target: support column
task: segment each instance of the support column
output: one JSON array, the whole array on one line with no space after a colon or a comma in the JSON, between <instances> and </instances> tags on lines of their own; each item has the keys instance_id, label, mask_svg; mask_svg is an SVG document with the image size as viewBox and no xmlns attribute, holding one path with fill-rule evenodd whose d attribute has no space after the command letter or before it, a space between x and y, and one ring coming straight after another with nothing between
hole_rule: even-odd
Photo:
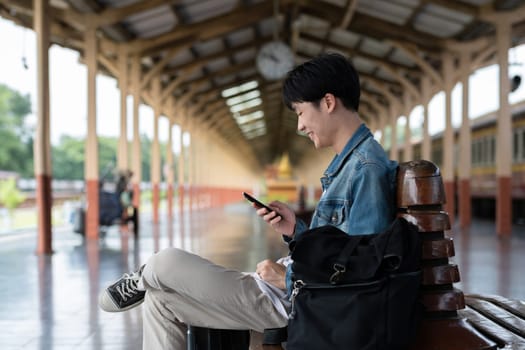
<instances>
[{"instance_id":1,"label":"support column","mask_svg":"<svg viewBox=\"0 0 525 350\"><path fill-rule=\"evenodd\" d=\"M496 157L497 190L496 207L496 230L498 235L507 236L511 234L512 210L511 180L512 176L512 120L508 100L510 85L508 77L508 52L510 45L511 35L511 23L505 20L500 19L496 25L496 35L498 62L500 70L499 79L499 99L500 105L497 122Z\"/></svg>"},{"instance_id":2,"label":"support column","mask_svg":"<svg viewBox=\"0 0 525 350\"><path fill-rule=\"evenodd\" d=\"M160 98L156 98L154 109L153 130L153 137L151 153L151 169L152 195L153 222L157 224L159 220L160 185L160 179L161 181L160 170L161 164L160 157L159 132L159 121L161 108L160 103ZM152 80L153 96L160 97L161 85L160 78Z\"/></svg>"},{"instance_id":3,"label":"support column","mask_svg":"<svg viewBox=\"0 0 525 350\"><path fill-rule=\"evenodd\" d=\"M88 97L87 102L88 115L87 126L85 169L87 206L86 217L86 239L98 240L99 232L99 174L97 128L96 101L97 49L96 28L87 28L85 42L86 42L85 51L87 70Z\"/></svg>"},{"instance_id":4,"label":"support column","mask_svg":"<svg viewBox=\"0 0 525 350\"><path fill-rule=\"evenodd\" d=\"M133 94L133 134L132 153L133 189L133 206L140 209L140 184L142 180L141 159L141 146L139 130L139 116L141 72L140 56L134 56L132 64Z\"/></svg>"},{"instance_id":5,"label":"support column","mask_svg":"<svg viewBox=\"0 0 525 350\"><path fill-rule=\"evenodd\" d=\"M174 181L173 160L173 140L172 142L173 134L173 125L170 117L169 121L168 138L166 154L166 175L165 173L167 184L167 203L168 219L172 219L173 215L173 200L174 192L173 185Z\"/></svg>"},{"instance_id":6,"label":"support column","mask_svg":"<svg viewBox=\"0 0 525 350\"><path fill-rule=\"evenodd\" d=\"M48 0L34 0L34 27L36 35L37 51L37 111L38 115L35 139L34 144L34 171L37 184L36 189L36 196L38 216L38 238L36 252L38 254L52 254L52 222L51 218L52 200L51 179L52 175L51 158L50 135L49 90L49 47L50 43L49 38L49 7Z\"/></svg>"},{"instance_id":7,"label":"support column","mask_svg":"<svg viewBox=\"0 0 525 350\"><path fill-rule=\"evenodd\" d=\"M409 161L413 160L413 149L411 141L410 117L411 107L411 100L408 91L405 91L404 98L404 104L406 120L405 131L405 139L403 157L404 161Z\"/></svg>"},{"instance_id":8,"label":"support column","mask_svg":"<svg viewBox=\"0 0 525 350\"><path fill-rule=\"evenodd\" d=\"M390 106L391 130L391 140L390 155L390 159L394 160L398 160L397 134L398 109L396 107L395 102L391 100L390 102Z\"/></svg>"},{"instance_id":9,"label":"support column","mask_svg":"<svg viewBox=\"0 0 525 350\"><path fill-rule=\"evenodd\" d=\"M206 131L202 131L200 136L201 152L199 152L199 162L197 162L198 167L197 174L199 174L199 185L201 196L201 200L205 208L211 207L212 199L212 188L210 179L213 175L208 171L206 171L206 164L213 164L212 153L212 147L210 139Z\"/></svg>"},{"instance_id":10,"label":"support column","mask_svg":"<svg viewBox=\"0 0 525 350\"><path fill-rule=\"evenodd\" d=\"M119 45L119 74L120 96L120 131L118 147L118 157L117 155L118 169L121 171L129 170L127 127L127 107L128 79L129 72L128 71L128 55L124 45Z\"/></svg>"},{"instance_id":11,"label":"support column","mask_svg":"<svg viewBox=\"0 0 525 350\"><path fill-rule=\"evenodd\" d=\"M444 81L445 103L445 128L443 136L443 151L442 172L446 195L446 199L445 210L448 212L451 224L453 225L455 218L455 197L454 174L454 132L451 121L452 107L452 99L451 97L453 85L453 55L449 52L445 52L443 55L443 73Z\"/></svg>"},{"instance_id":12,"label":"support column","mask_svg":"<svg viewBox=\"0 0 525 350\"><path fill-rule=\"evenodd\" d=\"M193 128L190 120L188 127L189 143L187 149L187 157L186 161L187 167L187 176L188 198L188 205L191 213L192 209L193 211L194 199L195 201L194 194L194 149L193 145L194 141L192 133Z\"/></svg>"},{"instance_id":13,"label":"support column","mask_svg":"<svg viewBox=\"0 0 525 350\"><path fill-rule=\"evenodd\" d=\"M183 139L184 130L183 127L183 123L181 123L180 126L179 143L180 141L180 152L178 160L178 175L179 197L179 209L182 214L184 209L185 193L185 166L186 168L185 159L185 149Z\"/></svg>"},{"instance_id":14,"label":"support column","mask_svg":"<svg viewBox=\"0 0 525 350\"><path fill-rule=\"evenodd\" d=\"M192 202L193 206L197 210L201 208L201 195L202 185L200 176L199 167L199 163L194 160L199 159L205 163L201 164L206 164L204 159L201 158L200 155L202 144L200 136L195 127L195 123L192 123L191 144L191 162L190 160L191 168L191 172L192 194L193 198Z\"/></svg>"},{"instance_id":15,"label":"support column","mask_svg":"<svg viewBox=\"0 0 525 350\"><path fill-rule=\"evenodd\" d=\"M458 192L459 202L458 209L461 228L465 228L471 225L471 193L470 189L471 167L471 133L469 113L469 82L470 70L469 63L470 59L468 53L464 52L461 55L461 71L462 93L462 123L460 131L460 147L461 151L459 155L458 170L459 184Z\"/></svg>"},{"instance_id":16,"label":"support column","mask_svg":"<svg viewBox=\"0 0 525 350\"><path fill-rule=\"evenodd\" d=\"M385 132L386 122L387 124L386 118L387 114L386 109L382 109L379 114L378 121L378 128L381 132L380 137L378 141L382 146L384 146L385 138Z\"/></svg>"},{"instance_id":17,"label":"support column","mask_svg":"<svg viewBox=\"0 0 525 350\"><path fill-rule=\"evenodd\" d=\"M424 110L423 115L424 113L423 130L423 134L421 154L421 158L425 160L431 160L431 140L429 132L429 112L430 92L431 88L430 83L430 78L426 77L422 77L422 102Z\"/></svg>"}]
</instances>

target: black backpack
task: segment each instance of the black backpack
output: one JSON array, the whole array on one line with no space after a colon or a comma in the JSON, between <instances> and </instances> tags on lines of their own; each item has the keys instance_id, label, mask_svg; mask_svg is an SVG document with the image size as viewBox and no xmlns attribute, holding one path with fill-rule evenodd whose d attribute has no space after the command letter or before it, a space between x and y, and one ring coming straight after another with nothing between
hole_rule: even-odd
<instances>
[{"instance_id":1,"label":"black backpack","mask_svg":"<svg viewBox=\"0 0 525 350\"><path fill-rule=\"evenodd\" d=\"M422 310L419 300L421 243L417 227L398 217L386 232L369 235L349 235L333 226L324 226L306 231L290 244L293 262L292 268L294 288L292 294L292 309L288 325L287 350L331 349L380 350L406 349L414 337Z\"/></svg>"}]
</instances>

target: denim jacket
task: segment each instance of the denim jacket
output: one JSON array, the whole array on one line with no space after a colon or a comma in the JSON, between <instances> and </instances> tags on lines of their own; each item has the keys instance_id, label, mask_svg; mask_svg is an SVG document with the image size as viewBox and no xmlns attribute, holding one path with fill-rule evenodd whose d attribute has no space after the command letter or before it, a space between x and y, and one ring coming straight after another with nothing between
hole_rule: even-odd
<instances>
[{"instance_id":1,"label":"denim jacket","mask_svg":"<svg viewBox=\"0 0 525 350\"><path fill-rule=\"evenodd\" d=\"M395 217L395 194L397 162L389 160L384 150L372 136L371 131L362 123L347 143L342 152L334 157L321 179L321 183L323 191L312 218L310 228L326 225L333 225L350 235L378 233L386 230ZM294 239L308 228L304 222L298 220L295 230ZM291 264L287 266L286 281L288 292L292 290L291 271Z\"/></svg>"}]
</instances>

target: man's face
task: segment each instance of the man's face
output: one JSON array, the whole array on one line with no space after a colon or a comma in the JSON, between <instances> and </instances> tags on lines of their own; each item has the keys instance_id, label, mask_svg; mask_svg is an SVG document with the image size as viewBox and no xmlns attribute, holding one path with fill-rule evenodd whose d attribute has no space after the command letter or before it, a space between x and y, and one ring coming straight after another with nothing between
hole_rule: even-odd
<instances>
[{"instance_id":1,"label":"man's face","mask_svg":"<svg viewBox=\"0 0 525 350\"><path fill-rule=\"evenodd\" d=\"M321 148L331 146L332 138L332 134L330 129L329 117L325 105L322 100L319 106L317 106L310 102L301 102L293 103L292 106L298 117L298 123L297 127L298 131L306 134L314 144L317 149Z\"/></svg>"}]
</instances>

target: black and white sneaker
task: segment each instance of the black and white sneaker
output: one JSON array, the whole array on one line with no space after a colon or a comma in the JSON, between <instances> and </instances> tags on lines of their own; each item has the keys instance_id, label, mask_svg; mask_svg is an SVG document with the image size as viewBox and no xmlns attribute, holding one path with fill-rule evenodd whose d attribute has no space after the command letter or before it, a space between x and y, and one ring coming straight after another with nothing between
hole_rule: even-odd
<instances>
[{"instance_id":1,"label":"black and white sneaker","mask_svg":"<svg viewBox=\"0 0 525 350\"><path fill-rule=\"evenodd\" d=\"M99 296L99 305L101 309L107 312L119 312L128 310L139 305L144 301L145 291L141 286L140 280L144 266L142 266L139 270L130 274L126 273L117 281L102 291L102 292Z\"/></svg>"}]
</instances>

